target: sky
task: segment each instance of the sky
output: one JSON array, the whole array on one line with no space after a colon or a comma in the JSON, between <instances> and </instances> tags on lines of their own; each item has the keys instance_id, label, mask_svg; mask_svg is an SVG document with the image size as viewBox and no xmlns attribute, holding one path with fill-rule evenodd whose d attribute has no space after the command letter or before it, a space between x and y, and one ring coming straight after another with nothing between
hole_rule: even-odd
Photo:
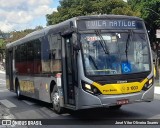
<instances>
[{"instance_id":1,"label":"sky","mask_svg":"<svg viewBox=\"0 0 160 128\"><path fill-rule=\"evenodd\" d=\"M37 26L41 26L45 27L47 22L46 21L46 14L51 14L52 12L57 10L57 6L59 5L59 0L0 0L0 30L4 32L8 32L15 31L23 30L27 29L34 28Z\"/></svg>"},{"instance_id":2,"label":"sky","mask_svg":"<svg viewBox=\"0 0 160 128\"><path fill-rule=\"evenodd\" d=\"M52 12L57 10L57 6L59 5L59 0L0 0L0 30L4 32L18 31L28 29L32 29L36 27L37 26L41 26L45 27L47 23L46 18L46 14L51 14ZM125 1L127 0L123 0Z\"/></svg>"}]
</instances>

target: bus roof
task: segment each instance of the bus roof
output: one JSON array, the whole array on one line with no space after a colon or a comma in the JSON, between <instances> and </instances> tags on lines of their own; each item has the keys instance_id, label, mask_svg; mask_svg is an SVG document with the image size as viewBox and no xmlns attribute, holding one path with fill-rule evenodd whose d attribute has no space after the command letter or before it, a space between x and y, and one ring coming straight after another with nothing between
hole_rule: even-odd
<instances>
[{"instance_id":1,"label":"bus roof","mask_svg":"<svg viewBox=\"0 0 160 128\"><path fill-rule=\"evenodd\" d=\"M80 16L76 17L78 21L79 20L92 19L100 18L101 20L101 18L104 19L102 18L113 19L111 18L115 19L113 18L118 19L129 19L142 20L141 18L133 16L119 15L110 15L104 14L106 15L96 15L84 16Z\"/></svg>"},{"instance_id":2,"label":"bus roof","mask_svg":"<svg viewBox=\"0 0 160 128\"><path fill-rule=\"evenodd\" d=\"M52 25L46 27L41 30L38 30L31 33L20 39L6 45L6 48L11 48L15 46L19 45L32 40L42 37L46 35L52 31L56 31L58 34L58 31L60 31L59 27L60 28L64 28L64 26L70 26L71 21L76 28L76 22L74 21L81 20L98 19L96 18L101 19L106 19L104 18L109 19L127 19L142 20L141 18L136 17L132 16L120 15L108 15L104 14L106 15L96 15L84 16L80 16L69 19L58 24Z\"/></svg>"}]
</instances>

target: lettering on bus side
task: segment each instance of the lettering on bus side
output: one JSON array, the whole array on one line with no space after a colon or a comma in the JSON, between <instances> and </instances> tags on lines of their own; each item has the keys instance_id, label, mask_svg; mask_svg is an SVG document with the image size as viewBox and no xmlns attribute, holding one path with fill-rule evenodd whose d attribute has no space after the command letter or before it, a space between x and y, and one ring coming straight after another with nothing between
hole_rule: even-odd
<instances>
[{"instance_id":1,"label":"lettering on bus side","mask_svg":"<svg viewBox=\"0 0 160 128\"><path fill-rule=\"evenodd\" d=\"M22 91L27 92L34 93L34 85L32 81L27 81L23 80L21 81L20 82L20 87Z\"/></svg>"},{"instance_id":2,"label":"lettering on bus side","mask_svg":"<svg viewBox=\"0 0 160 128\"><path fill-rule=\"evenodd\" d=\"M103 90L103 92L114 92L118 90L116 89L110 89L106 90Z\"/></svg>"}]
</instances>

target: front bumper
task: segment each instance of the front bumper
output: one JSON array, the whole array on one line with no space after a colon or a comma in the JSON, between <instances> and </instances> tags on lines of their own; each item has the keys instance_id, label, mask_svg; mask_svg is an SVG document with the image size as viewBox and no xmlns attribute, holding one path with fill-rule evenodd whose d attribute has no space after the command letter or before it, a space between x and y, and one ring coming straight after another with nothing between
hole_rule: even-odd
<instances>
[{"instance_id":1,"label":"front bumper","mask_svg":"<svg viewBox=\"0 0 160 128\"><path fill-rule=\"evenodd\" d=\"M154 86L153 86L146 91L143 91L135 93L128 94L114 95L103 95L95 96L84 91L85 90L80 89L79 92L80 97L77 100L77 105L76 109L83 109L99 107L107 107L117 105L117 100L127 99L129 100L129 104L136 102L149 102L153 100L154 98Z\"/></svg>"}]
</instances>

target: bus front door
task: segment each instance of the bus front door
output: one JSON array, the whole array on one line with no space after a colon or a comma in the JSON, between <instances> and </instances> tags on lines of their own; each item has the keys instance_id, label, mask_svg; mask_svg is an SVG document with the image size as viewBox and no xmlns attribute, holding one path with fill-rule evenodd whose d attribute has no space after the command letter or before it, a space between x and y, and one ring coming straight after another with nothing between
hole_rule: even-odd
<instances>
[{"instance_id":1,"label":"bus front door","mask_svg":"<svg viewBox=\"0 0 160 128\"><path fill-rule=\"evenodd\" d=\"M65 54L64 53L65 58L63 63L63 67L64 67L66 68L62 68L66 70L62 73L66 75L63 75L65 85L64 89L65 97L65 103L71 105L75 106L75 96L74 81L75 77L74 79L74 68L73 64L74 62L73 57L72 53L73 55L72 40L72 36L68 36L64 38L64 42L63 46L66 48L64 48Z\"/></svg>"},{"instance_id":2,"label":"bus front door","mask_svg":"<svg viewBox=\"0 0 160 128\"><path fill-rule=\"evenodd\" d=\"M9 80L10 90L11 90L15 89L13 87L13 51L11 51L13 50L9 51L8 56L8 64L9 66L5 68L9 68L9 71L8 69L9 73Z\"/></svg>"}]
</instances>

